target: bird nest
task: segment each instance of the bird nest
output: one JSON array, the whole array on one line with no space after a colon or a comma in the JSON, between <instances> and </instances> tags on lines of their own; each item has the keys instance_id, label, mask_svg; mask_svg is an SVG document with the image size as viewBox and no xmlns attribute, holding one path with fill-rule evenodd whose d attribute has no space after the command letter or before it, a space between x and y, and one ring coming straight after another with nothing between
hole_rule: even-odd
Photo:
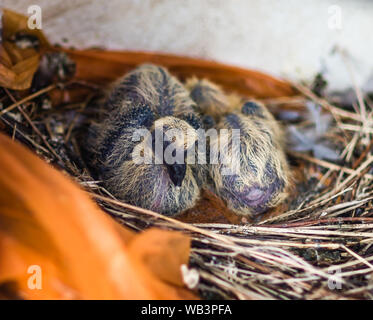
<instances>
[{"instance_id":1,"label":"bird nest","mask_svg":"<svg viewBox=\"0 0 373 320\"><path fill-rule=\"evenodd\" d=\"M203 299L370 299L373 295L373 222L372 154L373 141L371 99L355 88L356 99L350 99L345 94L324 95L325 82L318 76L311 86L283 82L263 74L210 62L168 55L124 52L82 51L55 49L43 58L30 90L26 92L0 88L0 128L10 136L26 145L46 161L74 178L108 214L125 226L135 230L143 230L152 226L186 233L193 239L189 265L183 277L190 288L197 288ZM261 100L285 127L289 143L287 153L294 179L291 195L284 204L269 211L256 220L238 217L228 210L222 201L206 191L196 207L174 219L118 201L97 181L92 178L85 164L79 145L79 134L86 128L90 110L87 106L99 95L109 82L143 62L151 62L163 65L182 80L192 76L207 78L220 84L225 90Z\"/></svg>"},{"instance_id":2,"label":"bird nest","mask_svg":"<svg viewBox=\"0 0 373 320\"><path fill-rule=\"evenodd\" d=\"M373 245L372 188L372 151L370 100L357 90L357 99L350 104L334 94L332 103L322 97L319 78L310 89L302 84L291 85L256 73L205 62L168 56L126 53L84 52L68 51L70 58L63 52L53 52L55 68L62 74L75 62L77 66L77 75L67 81L59 80L21 98L18 92L2 88L0 98L4 109L0 110L2 129L15 139L25 144L45 160L72 176L99 204L104 210L122 224L135 230L142 230L151 226L181 231L190 235L193 240L189 268L193 270L190 286L196 286L203 298L246 299L343 299L372 298ZM282 205L266 213L258 220L237 217L228 210L220 200L206 192L196 207L174 219L118 201L96 181L92 179L82 157L78 140L89 111L88 104L105 86L87 71L92 60L101 60L101 72L106 64L110 71L111 57L115 55L123 73L142 61L163 63L182 79L190 75L209 78L219 82L219 75L225 75L229 81L220 81L229 90L234 90L234 83L242 83L242 78L249 79L244 87L238 87L238 93L262 99L287 129L289 144L288 156L294 176L293 195ZM106 73L107 77L102 82L115 78L116 74Z\"/></svg>"}]
</instances>

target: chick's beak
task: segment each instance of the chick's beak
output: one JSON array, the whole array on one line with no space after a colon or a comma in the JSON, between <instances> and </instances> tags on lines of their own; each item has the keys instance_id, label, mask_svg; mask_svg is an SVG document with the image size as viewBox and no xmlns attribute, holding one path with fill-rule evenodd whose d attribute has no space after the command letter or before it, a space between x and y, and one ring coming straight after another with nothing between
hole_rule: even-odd
<instances>
[{"instance_id":1,"label":"chick's beak","mask_svg":"<svg viewBox=\"0 0 373 320\"><path fill-rule=\"evenodd\" d=\"M171 165L167 165L167 169L171 180L175 186L180 187L182 184L182 180L183 182L186 172L186 164L173 164Z\"/></svg>"}]
</instances>

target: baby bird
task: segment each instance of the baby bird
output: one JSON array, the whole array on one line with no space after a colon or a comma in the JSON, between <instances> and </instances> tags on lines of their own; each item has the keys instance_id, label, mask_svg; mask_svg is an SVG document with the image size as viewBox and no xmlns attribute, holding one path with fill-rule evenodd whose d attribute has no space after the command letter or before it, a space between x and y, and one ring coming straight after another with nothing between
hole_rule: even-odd
<instances>
[{"instance_id":1,"label":"baby bird","mask_svg":"<svg viewBox=\"0 0 373 320\"><path fill-rule=\"evenodd\" d=\"M190 94L202 113L207 113L212 119L210 126L218 129L228 129L228 136L226 140L219 134L210 140L210 150L219 150L219 159L226 157L231 161L229 166L221 162L209 164L207 168L210 183L209 187L221 198L226 202L228 208L240 215L248 215L252 216L261 213L270 207L274 207L284 200L287 194L287 188L289 184L290 172L283 149L284 142L282 130L274 118L264 105L254 101L244 101L236 95L227 96L218 86L206 80L191 79L185 84L190 91ZM239 139L237 145L233 143L234 137L232 129L239 129ZM232 169L236 171L226 171L227 168Z\"/></svg>"},{"instance_id":2,"label":"baby bird","mask_svg":"<svg viewBox=\"0 0 373 320\"><path fill-rule=\"evenodd\" d=\"M86 148L89 150L89 165L103 183L107 190L119 199L133 205L152 210L168 216L173 216L185 210L194 206L201 192L194 174L193 164L188 164L187 151L194 145L198 138L197 131L201 125L199 117L194 110L195 104L184 86L163 67L146 64L140 66L117 81L114 85L104 104L105 113L103 121L91 126ZM168 149L170 161L164 158ZM175 128L176 135L172 133Z\"/></svg>"}]
</instances>

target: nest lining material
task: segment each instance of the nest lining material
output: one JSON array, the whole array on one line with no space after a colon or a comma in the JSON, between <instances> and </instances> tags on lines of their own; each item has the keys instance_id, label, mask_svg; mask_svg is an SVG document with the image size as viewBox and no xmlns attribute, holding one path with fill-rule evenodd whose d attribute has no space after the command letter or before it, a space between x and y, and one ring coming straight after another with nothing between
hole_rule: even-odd
<instances>
[{"instance_id":1,"label":"nest lining material","mask_svg":"<svg viewBox=\"0 0 373 320\"><path fill-rule=\"evenodd\" d=\"M0 112L2 127L9 135L27 145L43 158L69 174L96 200L102 208L122 224L135 230L142 230L151 226L181 231L190 234L193 240L189 267L195 269L199 275L198 290L203 298L248 299L373 299L373 213L372 206L373 192L371 184L372 178L372 118L369 107L369 99L359 98L355 109L336 106L325 100L303 85L294 85L300 94L295 97L287 97L265 101L280 118L283 110L285 115L290 104L300 115L305 113L305 103L311 102L322 107L324 112L334 118L323 136L324 141L331 141L338 152L342 155L339 160L332 161L313 157L311 148L305 152L289 151L292 167L298 177L293 199L272 214L255 223L238 224L206 223L186 223L117 201L96 181L92 179L85 165L78 145L79 133L86 124L84 115L88 112L87 105L92 95L79 103L66 105L62 108L49 108L50 102L48 94L58 89L63 91L75 86L83 86L96 92L98 87L73 81L67 84L59 83L48 86L22 99L14 91L3 89L0 93L1 102L4 107ZM284 125L301 128L308 120L285 117Z\"/></svg>"}]
</instances>

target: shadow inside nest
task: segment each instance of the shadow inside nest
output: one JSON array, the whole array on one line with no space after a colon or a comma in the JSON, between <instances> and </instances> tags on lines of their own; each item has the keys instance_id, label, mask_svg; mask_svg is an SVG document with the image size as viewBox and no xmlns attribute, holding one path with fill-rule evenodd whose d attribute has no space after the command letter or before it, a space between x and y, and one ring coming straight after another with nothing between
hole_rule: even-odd
<instances>
[{"instance_id":1,"label":"shadow inside nest","mask_svg":"<svg viewBox=\"0 0 373 320\"><path fill-rule=\"evenodd\" d=\"M373 269L373 232L372 204L373 190L371 185L372 173L372 142L369 132L360 131L364 123L359 114L348 108L334 106L304 86L298 86L299 94L287 97L262 99L273 113L288 130L289 149L287 154L294 179L290 197L281 205L268 211L255 221L240 217L229 211L221 199L206 190L197 206L181 214L176 220L116 201L92 176L86 164L84 153L81 148L82 136L97 113L94 101L102 96L102 87L73 79L67 82L57 83L47 92L36 96L8 112L1 114L0 128L13 138L22 142L48 162L71 175L99 204L103 209L122 224L134 230L142 230L152 226L182 231L190 234L193 240L190 267L198 269L200 280L198 286L201 296L205 298L246 299L304 299L373 298L372 278L367 277ZM4 107L26 98L17 92L1 88L0 101ZM330 276L336 270L341 273L341 291L330 288Z\"/></svg>"}]
</instances>

